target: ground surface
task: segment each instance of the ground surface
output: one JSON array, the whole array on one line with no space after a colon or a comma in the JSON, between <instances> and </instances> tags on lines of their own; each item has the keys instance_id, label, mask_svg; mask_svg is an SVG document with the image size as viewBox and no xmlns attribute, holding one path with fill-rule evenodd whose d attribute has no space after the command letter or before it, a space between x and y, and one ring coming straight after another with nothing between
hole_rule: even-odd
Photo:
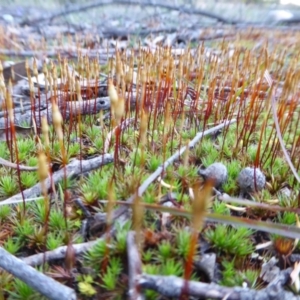
<instances>
[{"instance_id":1,"label":"ground surface","mask_svg":"<svg viewBox=\"0 0 300 300\"><path fill-rule=\"evenodd\" d=\"M299 168L300 164L299 89L299 32L297 24L282 24L278 27L264 18L269 7L217 3L180 6L179 0L176 9L136 5L96 7L86 11L75 3L63 7L56 4L22 6L17 2L1 7L0 48L3 76L1 81L0 158L0 251L0 299L41 299L41 294L51 299L139 299L176 299L185 294L190 299L246 299L243 297L270 299L299 299ZM255 167L257 171L242 176L240 172L245 168ZM224 167L209 167L216 162L223 163ZM81 13L71 14L66 11L76 8ZM28 266L33 266L41 272L32 271ZM204 19L203 10L211 16ZM22 264L15 257L22 258Z\"/></svg>"}]
</instances>

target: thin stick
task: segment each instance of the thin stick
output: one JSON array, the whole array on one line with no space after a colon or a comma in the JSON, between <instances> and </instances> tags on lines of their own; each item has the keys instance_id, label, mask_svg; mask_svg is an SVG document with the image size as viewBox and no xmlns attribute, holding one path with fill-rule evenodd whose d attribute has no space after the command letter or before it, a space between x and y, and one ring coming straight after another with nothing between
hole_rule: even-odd
<instances>
[{"instance_id":1,"label":"thin stick","mask_svg":"<svg viewBox=\"0 0 300 300\"><path fill-rule=\"evenodd\" d=\"M32 167L23 165L19 165L15 163L13 163L0 157L0 165L1 165L11 168L15 169L19 168L20 171L37 171L37 167Z\"/></svg>"},{"instance_id":2,"label":"thin stick","mask_svg":"<svg viewBox=\"0 0 300 300\"><path fill-rule=\"evenodd\" d=\"M252 289L241 287L225 287L212 283L209 284L195 281L189 281L187 293L188 295L203 299L225 299L229 300L248 299L285 300L299 300L300 298L289 291L285 291L283 287L289 280L292 268L290 268L280 272L275 278L266 288L259 290ZM138 281L139 284L142 288L154 290L164 296L177 299L180 295L181 290L184 285L185 281L184 279L174 276L167 276L143 274Z\"/></svg>"},{"instance_id":3,"label":"thin stick","mask_svg":"<svg viewBox=\"0 0 300 300\"><path fill-rule=\"evenodd\" d=\"M65 258L67 249L68 246L61 246L53 250L40 253L30 256L22 258L22 261L31 266L36 266L40 265L45 262L43 261L50 262L56 260ZM99 242L107 239L107 234L111 235L114 234L116 224L118 224L122 227L125 225L128 219L128 216L124 215L116 222L115 222L113 227L112 227L110 232L104 234L99 238L95 240L83 243L77 244L72 244L73 249L74 247L75 255L79 255L89 250L90 249ZM106 246L110 247L109 245Z\"/></svg>"},{"instance_id":4,"label":"thin stick","mask_svg":"<svg viewBox=\"0 0 300 300\"><path fill-rule=\"evenodd\" d=\"M37 266L42 265L44 258L46 262L49 262L55 260L62 259L66 256L67 248L69 246L61 246L53 250L40 253L36 254L26 257L22 258L22 261L28 265L33 266L33 267ZM74 249L76 255L82 254L82 253L87 251L90 249L99 242L105 238L102 237L96 240L92 241L90 241L85 243L75 244L72 245Z\"/></svg>"},{"instance_id":5,"label":"thin stick","mask_svg":"<svg viewBox=\"0 0 300 300\"><path fill-rule=\"evenodd\" d=\"M177 6L173 4L169 4L162 2L155 1L151 2L138 0L102 0L100 1L96 1L81 5L73 5L68 9L64 9L54 13L49 16L45 16L32 20L26 20L20 23L21 26L35 24L41 22L47 21L51 21L56 18L61 16L65 16L68 14L82 12L86 10L101 6L108 5L114 5L118 4L127 5L138 5L142 7L147 6L154 7L167 8L165 9L180 11L181 13L192 14L196 14L215 19L218 21L228 24L235 24L238 22L231 20L227 19L219 15L203 10L193 8L189 8L184 6Z\"/></svg>"},{"instance_id":6,"label":"thin stick","mask_svg":"<svg viewBox=\"0 0 300 300\"><path fill-rule=\"evenodd\" d=\"M156 169L156 171L149 176L138 189L137 194L138 198L139 196L140 198L150 185L155 180L160 176L163 171L183 154L187 149L187 148L192 149L202 138L215 132L219 130L236 122L236 119L231 119L233 120L228 120L223 123L222 123L203 132L202 131L197 133L195 137L193 139L188 145L183 147L176 152L160 166ZM126 206L122 206L117 209L116 209L114 214L114 218L118 217L127 211L128 207ZM127 203L132 203L134 199L134 195L131 196L131 197L127 199ZM94 215L95 219L97 219L97 214Z\"/></svg>"},{"instance_id":7,"label":"thin stick","mask_svg":"<svg viewBox=\"0 0 300 300\"><path fill-rule=\"evenodd\" d=\"M2 248L0 246L0 267L26 283L28 285L49 299L54 300L60 299L61 300L72 300L77 298L74 290L68 287L61 284L50 277L49 277L29 266L26 263L12 255Z\"/></svg>"},{"instance_id":8,"label":"thin stick","mask_svg":"<svg viewBox=\"0 0 300 300\"><path fill-rule=\"evenodd\" d=\"M142 271L140 255L135 241L135 232L131 231L129 231L127 237L127 251L128 261L129 285L128 289L129 299L132 300L140 299L144 299L143 295L140 293L139 288L137 284L137 278L141 275Z\"/></svg>"},{"instance_id":9,"label":"thin stick","mask_svg":"<svg viewBox=\"0 0 300 300\"><path fill-rule=\"evenodd\" d=\"M106 164L113 162L113 158L111 154L106 154L87 160L81 160L75 159L68 164L68 165L56 172L52 176L52 182L50 176L45 180L45 184L48 191L51 187L53 181L54 185L65 178L65 173L69 177L81 174L83 172L87 172L98 168ZM41 195L42 190L41 189L41 184L39 183L32 187L23 191L26 203L27 198L37 197ZM5 200L0 202L0 205L9 204L13 204L20 201L19 200L21 197L21 193L13 196ZM80 168L82 164L82 169Z\"/></svg>"},{"instance_id":10,"label":"thin stick","mask_svg":"<svg viewBox=\"0 0 300 300\"><path fill-rule=\"evenodd\" d=\"M278 139L285 158L285 159L294 175L298 182L299 184L300 182L300 178L292 162L284 144L278 120L276 108L276 102L273 90L272 92L271 103L272 112ZM272 86L273 82L273 81L267 69L264 74L264 77L267 81L270 87Z\"/></svg>"}]
</instances>

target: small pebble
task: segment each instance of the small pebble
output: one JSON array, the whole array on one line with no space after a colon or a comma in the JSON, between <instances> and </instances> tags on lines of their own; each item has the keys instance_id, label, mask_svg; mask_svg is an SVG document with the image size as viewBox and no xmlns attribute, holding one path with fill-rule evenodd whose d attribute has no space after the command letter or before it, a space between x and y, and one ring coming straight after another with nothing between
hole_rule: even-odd
<instances>
[{"instance_id":1,"label":"small pebble","mask_svg":"<svg viewBox=\"0 0 300 300\"><path fill-rule=\"evenodd\" d=\"M269 283L279 276L280 272L280 268L276 265L278 261L279 260L274 257L274 256L267 262L263 263L261 270L260 276L259 277L264 281L268 283Z\"/></svg>"},{"instance_id":2,"label":"small pebble","mask_svg":"<svg viewBox=\"0 0 300 300\"><path fill-rule=\"evenodd\" d=\"M198 170L198 174L202 176L205 179L213 179L215 182L215 187L219 187L224 183L228 180L227 179L228 175L226 166L224 164L217 162L212 164L205 169L200 169Z\"/></svg>"},{"instance_id":3,"label":"small pebble","mask_svg":"<svg viewBox=\"0 0 300 300\"><path fill-rule=\"evenodd\" d=\"M256 168L247 167L242 170L238 176L237 182L239 186L242 193L248 193L257 191L261 191L265 186L266 180L265 181L265 176L261 171L260 169Z\"/></svg>"},{"instance_id":4,"label":"small pebble","mask_svg":"<svg viewBox=\"0 0 300 300\"><path fill-rule=\"evenodd\" d=\"M216 267L216 254L212 252L213 253L206 253L201 256L200 260L195 262L195 266L200 272L202 271L208 278L210 283L211 282L213 281Z\"/></svg>"},{"instance_id":5,"label":"small pebble","mask_svg":"<svg viewBox=\"0 0 300 300\"><path fill-rule=\"evenodd\" d=\"M291 197L292 193L291 189L287 188L289 187L285 187L283 188L280 190L279 190L278 194L280 195L288 198Z\"/></svg>"}]
</instances>

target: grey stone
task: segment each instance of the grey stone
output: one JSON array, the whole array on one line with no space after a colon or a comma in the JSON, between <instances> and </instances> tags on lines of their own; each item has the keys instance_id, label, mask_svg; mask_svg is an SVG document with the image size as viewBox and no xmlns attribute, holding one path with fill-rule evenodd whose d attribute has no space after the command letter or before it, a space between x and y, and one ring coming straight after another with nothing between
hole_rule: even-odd
<instances>
[{"instance_id":1,"label":"grey stone","mask_svg":"<svg viewBox=\"0 0 300 300\"><path fill-rule=\"evenodd\" d=\"M199 270L202 270L208 277L211 283L212 280L213 282L215 270L216 264L216 254L214 253L207 253L202 255L199 262L196 262L196 265Z\"/></svg>"},{"instance_id":2,"label":"grey stone","mask_svg":"<svg viewBox=\"0 0 300 300\"><path fill-rule=\"evenodd\" d=\"M281 189L281 191L280 189L278 193L283 196L288 198L291 197L292 193L291 189L287 188L289 187L285 187Z\"/></svg>"},{"instance_id":3,"label":"grey stone","mask_svg":"<svg viewBox=\"0 0 300 300\"><path fill-rule=\"evenodd\" d=\"M203 180L209 179L213 179L215 183L215 187L219 187L224 183L227 181L228 174L227 169L225 165L219 162L217 162L212 164L205 169L204 170L200 169L198 170L198 174L202 176L205 179Z\"/></svg>"},{"instance_id":4,"label":"grey stone","mask_svg":"<svg viewBox=\"0 0 300 300\"><path fill-rule=\"evenodd\" d=\"M240 173L238 177L237 182L240 188L242 193L248 193L257 191L261 191L265 186L266 181L265 176L259 168L245 167Z\"/></svg>"},{"instance_id":5,"label":"grey stone","mask_svg":"<svg viewBox=\"0 0 300 300\"><path fill-rule=\"evenodd\" d=\"M272 257L269 261L263 264L262 267L260 275L260 278L266 282L268 282L268 283L275 279L279 274L280 272L280 268L276 266L276 265L278 261L275 257Z\"/></svg>"}]
</instances>

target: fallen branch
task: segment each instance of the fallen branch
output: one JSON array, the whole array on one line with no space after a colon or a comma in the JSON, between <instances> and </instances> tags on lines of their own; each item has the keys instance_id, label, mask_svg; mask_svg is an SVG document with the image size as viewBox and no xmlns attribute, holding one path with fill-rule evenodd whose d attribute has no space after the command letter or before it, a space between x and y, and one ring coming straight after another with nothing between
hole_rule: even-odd
<instances>
[{"instance_id":1,"label":"fallen branch","mask_svg":"<svg viewBox=\"0 0 300 300\"><path fill-rule=\"evenodd\" d=\"M226 224L233 226L240 226L259 231L268 232L266 233L274 234L293 239L300 239L300 231L299 227L295 226L288 226L284 224L280 224L272 223L265 221L255 220L247 218L221 214L213 213L207 213L205 217L205 221L213 223L217 223ZM192 211L188 211L181 208L164 206L154 204L144 203L139 204L147 210L158 211L161 213L165 212L174 216L178 216L186 218L191 219L192 215ZM128 201L117 201L114 203L126 206L132 207L133 203ZM118 216L119 211L115 210L113 215ZM100 215L96 217L100 219Z\"/></svg>"},{"instance_id":2,"label":"fallen branch","mask_svg":"<svg viewBox=\"0 0 300 300\"><path fill-rule=\"evenodd\" d=\"M0 157L0 164L7 167L15 169L19 169L21 171L35 171L39 168L35 167L32 167L23 165L19 165L15 163L13 163Z\"/></svg>"},{"instance_id":3,"label":"fallen branch","mask_svg":"<svg viewBox=\"0 0 300 300\"><path fill-rule=\"evenodd\" d=\"M49 262L55 260L64 259L66 255L67 247L69 246L62 246L53 250L44 252L42 253L35 254L27 257L21 258L23 262L31 266L37 266L41 265L46 262ZM128 219L128 215L123 215L122 217L118 219L118 221L114 223L109 233L107 233L106 233L99 238L95 240L83 243L77 244L72 244L73 249L74 247L75 255L79 255L89 250L90 249L99 242L107 239L107 234L110 236L115 233L116 224L120 224L122 226L126 223Z\"/></svg>"},{"instance_id":4,"label":"fallen branch","mask_svg":"<svg viewBox=\"0 0 300 300\"><path fill-rule=\"evenodd\" d=\"M268 210L271 211L280 212L293 212L297 214L300 214L300 208L286 207L281 206L277 205L272 205L265 203L258 202L245 199L237 198L226 195L226 196L219 192L217 195L218 200L221 201L228 203L233 203L237 204L246 208L250 208L250 207Z\"/></svg>"},{"instance_id":5,"label":"fallen branch","mask_svg":"<svg viewBox=\"0 0 300 300\"><path fill-rule=\"evenodd\" d=\"M200 282L188 281L187 285L184 279L174 276L166 276L142 274L138 279L138 283L141 288L154 290L164 296L172 298L178 298L181 294L182 288L185 287L185 291L189 296L200 297L206 299L219 299L236 300L245 299L249 300L253 299L276 300L299 300L300 297L293 294L292 292L284 290L283 286L288 282L292 269L290 268L280 272L278 276L265 288L261 290L257 290L239 287L225 287L212 283L209 284Z\"/></svg>"},{"instance_id":6,"label":"fallen branch","mask_svg":"<svg viewBox=\"0 0 300 300\"><path fill-rule=\"evenodd\" d=\"M198 132L192 141L188 145L183 147L176 152L167 160L160 166L156 170L156 171L149 176L138 189L137 194L138 197L142 197L143 193L147 190L148 186L162 174L166 169L170 165L181 156L182 156L185 151L189 148L190 149L194 147L202 138L208 135L212 134L217 131L236 122L236 120L232 119L218 125L205 131ZM114 211L114 219L126 212L128 210L128 206L123 205ZM102 219L101 214L96 213L94 216L94 220L95 224L98 224L97 218ZM137 195L133 195L127 199L127 203L131 204L136 196ZM97 226L97 225L91 225L91 229L96 230L92 227Z\"/></svg>"},{"instance_id":7,"label":"fallen branch","mask_svg":"<svg viewBox=\"0 0 300 300\"><path fill-rule=\"evenodd\" d=\"M287 151L283 140L279 123L276 108L276 102L274 93L272 89L271 90L271 94L272 92L271 99L271 106L273 118L278 139L283 153L286 161L298 182L299 184L300 182L300 178L297 171L294 166L289 155ZM273 81L268 70L266 70L264 74L264 78L267 80L269 87L273 87Z\"/></svg>"},{"instance_id":8,"label":"fallen branch","mask_svg":"<svg viewBox=\"0 0 300 300\"><path fill-rule=\"evenodd\" d=\"M129 285L128 289L129 299L135 300L138 299L144 299L143 295L140 293L139 288L137 284L137 280L138 276L140 276L142 272L142 269L140 255L137 248L135 240L135 232L131 231L129 231L127 237L127 246L128 268Z\"/></svg>"},{"instance_id":9,"label":"fallen branch","mask_svg":"<svg viewBox=\"0 0 300 300\"><path fill-rule=\"evenodd\" d=\"M77 101L76 102L72 101L67 102L63 105L61 109L63 112L65 120L69 119L72 114L73 118L79 115L86 115L97 114L101 110L108 110L110 107L110 101L109 97L101 97L93 100ZM24 124L24 123L32 125L32 115L31 110L28 110L24 112L19 112L15 113L15 125L18 133L20 124ZM21 165L11 162L0 157L0 165L15 169L18 169L22 171L36 171L38 167L33 167ZM47 117L48 123L52 125L52 112L51 105L49 105L48 109L44 109L39 113L37 113L37 117L36 121L37 127L40 127L42 117L44 116ZM10 129L5 127L7 122L4 117L0 119L0 131L5 131ZM26 128L20 128L28 131L32 128L30 127ZM132 104L137 100L134 98L131 104Z\"/></svg>"},{"instance_id":10,"label":"fallen branch","mask_svg":"<svg viewBox=\"0 0 300 300\"><path fill-rule=\"evenodd\" d=\"M113 156L110 154L106 154L87 160L81 160L75 159L69 163L69 164L53 174L51 179L50 175L46 180L44 184L48 190L51 188L52 182L55 184L62 180L66 177L70 177L78 175L82 173L90 171L98 168L109 163L113 162ZM26 199L29 198L40 196L42 192L40 182L32 187L23 191L23 193L26 203ZM7 204L13 204L23 202L22 193L18 193L18 194L11 197L5 200L0 202L0 206Z\"/></svg>"},{"instance_id":11,"label":"fallen branch","mask_svg":"<svg viewBox=\"0 0 300 300\"><path fill-rule=\"evenodd\" d=\"M109 51L106 49L99 49L95 50L87 49L80 49L73 47L71 48L63 48L51 49L43 51L27 50L18 50L4 49L0 49L0 55L3 55L13 57L44 57L44 56L53 58L53 57L57 58L59 53L60 57L77 58L80 54L91 58L98 58L107 61L107 55L115 55L115 49L109 49Z\"/></svg>"},{"instance_id":12,"label":"fallen branch","mask_svg":"<svg viewBox=\"0 0 300 300\"><path fill-rule=\"evenodd\" d=\"M96 99L81 101L58 101L58 105L63 116L65 121L66 120L70 119L70 116L75 117L79 115L79 114L83 115L87 115L96 114L101 110L108 110L110 107L110 102L109 97L96 98ZM16 113L14 119L14 125L19 126L25 123L32 127L32 113L30 109L22 113ZM41 126L42 117L47 117L48 124L52 124L52 104L48 104L48 109L44 109L40 111L35 113L36 117L35 121L37 128ZM6 127L7 120L4 118L0 118L0 127L1 129Z\"/></svg>"},{"instance_id":13,"label":"fallen branch","mask_svg":"<svg viewBox=\"0 0 300 300\"><path fill-rule=\"evenodd\" d=\"M0 267L26 283L28 285L49 299L56 300L58 299L63 300L72 300L77 298L74 290L60 283L29 266L26 263L12 255L2 248L0 246Z\"/></svg>"},{"instance_id":14,"label":"fallen branch","mask_svg":"<svg viewBox=\"0 0 300 300\"><path fill-rule=\"evenodd\" d=\"M181 6L178 6L161 2L154 1L152 2L136 0L103 0L101 1L96 1L81 5L73 5L66 9L61 10L56 12L49 16L45 16L31 20L25 20L20 23L20 26L31 25L38 23L47 21L51 21L59 17L69 15L67 14L82 12L94 8L107 5L114 5L118 4L125 5L138 5L143 7L147 6L154 7L158 7L178 11L182 13L191 14L201 15L210 18L215 19L218 21L228 24L235 24L238 22L231 20L229 20L219 15L203 10Z\"/></svg>"},{"instance_id":15,"label":"fallen branch","mask_svg":"<svg viewBox=\"0 0 300 300\"><path fill-rule=\"evenodd\" d=\"M133 30L128 28L129 29L109 28L105 29L101 29L101 33L106 37L121 37L125 36L126 37L131 35L136 36L145 36L150 34L167 33L171 33L176 32L180 29L179 28L173 27L162 27L158 28L136 29Z\"/></svg>"},{"instance_id":16,"label":"fallen branch","mask_svg":"<svg viewBox=\"0 0 300 300\"><path fill-rule=\"evenodd\" d=\"M63 116L64 120L69 120L71 116L75 118L79 115L94 115L98 113L102 110L110 110L110 101L109 97L102 97L94 99L81 101L66 101L62 98L57 101L60 110ZM48 104L48 108L44 108L42 101L41 106L45 109L37 108L41 110L35 113L35 122L37 127L41 127L41 121L43 117L47 117L48 124L52 124L52 104ZM22 126L22 124L29 124L29 126L32 126L32 114L31 110L27 110L24 112L17 112L14 117L14 126ZM0 130L4 130L7 126L7 120L4 116L4 118L0 118ZM132 108L135 104L137 99L135 94L132 94L130 99L125 100L130 101L130 105Z\"/></svg>"},{"instance_id":17,"label":"fallen branch","mask_svg":"<svg viewBox=\"0 0 300 300\"><path fill-rule=\"evenodd\" d=\"M66 256L67 248L69 246L62 246L53 250L44 252L42 253L34 254L34 255L23 258L21 258L22 261L28 265L33 266L38 266L44 263L45 262L49 262L55 260L62 259ZM104 238L102 236L102 238L84 243L76 244L72 244L72 246L74 250L76 255L78 255L89 250L101 240Z\"/></svg>"}]
</instances>

